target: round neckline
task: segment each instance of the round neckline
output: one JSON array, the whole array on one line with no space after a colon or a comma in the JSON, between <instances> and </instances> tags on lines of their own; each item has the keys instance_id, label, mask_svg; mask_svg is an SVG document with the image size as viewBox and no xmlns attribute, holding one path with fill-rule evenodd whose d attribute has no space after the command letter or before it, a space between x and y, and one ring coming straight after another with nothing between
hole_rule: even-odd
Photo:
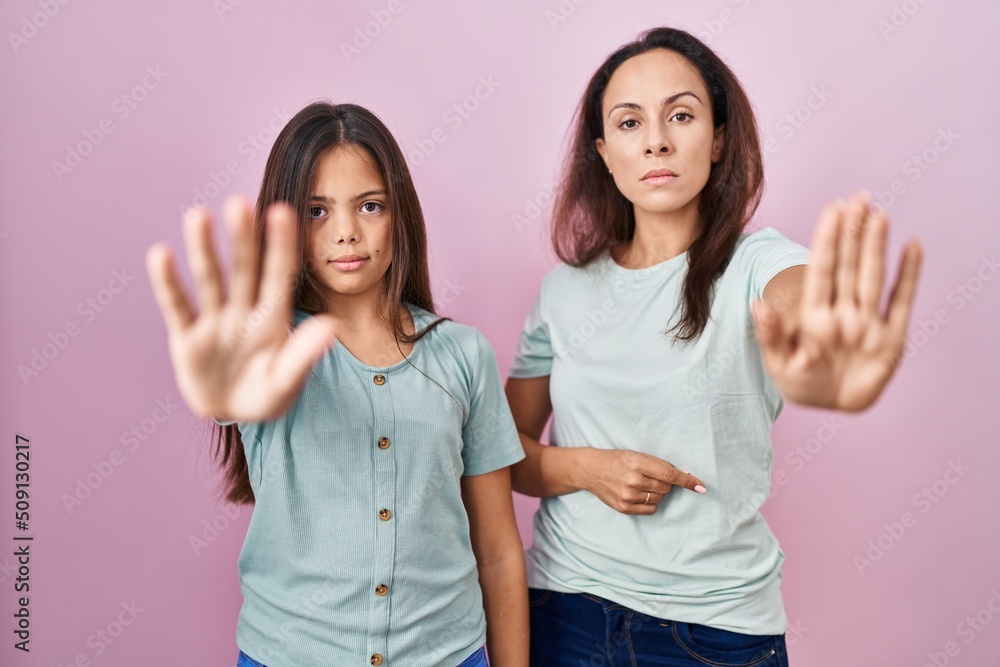
<instances>
[{"instance_id":1,"label":"round neckline","mask_svg":"<svg viewBox=\"0 0 1000 667\"><path fill-rule=\"evenodd\" d=\"M384 374L391 373L404 367L409 366L423 346L425 336L414 342L411 352L402 360L390 366L373 366L366 364L353 355L344 345L339 342L332 348L332 352L336 354L338 347L350 363L364 370ZM415 331L419 331L425 316L423 309L404 300L403 304L411 315ZM296 309L297 313L304 315L304 319L313 316L303 311Z\"/></svg>"},{"instance_id":2,"label":"round neckline","mask_svg":"<svg viewBox=\"0 0 1000 667\"><path fill-rule=\"evenodd\" d=\"M669 268L673 267L687 260L688 251L686 250L670 258L649 266L637 269L630 269L619 264L612 255L610 248L604 250L604 258L607 265L614 271L620 275L633 278L642 278L654 275Z\"/></svg>"}]
</instances>

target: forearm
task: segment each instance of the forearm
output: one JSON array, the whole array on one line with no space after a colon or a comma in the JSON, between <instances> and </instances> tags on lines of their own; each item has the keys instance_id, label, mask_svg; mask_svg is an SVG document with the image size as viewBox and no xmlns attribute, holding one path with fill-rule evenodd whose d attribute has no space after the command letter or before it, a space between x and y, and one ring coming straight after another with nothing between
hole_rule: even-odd
<instances>
[{"instance_id":1,"label":"forearm","mask_svg":"<svg viewBox=\"0 0 1000 667\"><path fill-rule=\"evenodd\" d=\"M529 619L526 575L524 555L519 543L510 549L508 555L479 567L479 579L483 595L487 626L487 648L491 667L527 667L529 663Z\"/></svg>"},{"instance_id":2,"label":"forearm","mask_svg":"<svg viewBox=\"0 0 1000 667\"><path fill-rule=\"evenodd\" d=\"M518 432L526 457L511 468L513 489L519 493L534 497L545 497L556 496L574 492L584 488L582 470L584 461L590 448L546 446L523 432Z\"/></svg>"}]
</instances>

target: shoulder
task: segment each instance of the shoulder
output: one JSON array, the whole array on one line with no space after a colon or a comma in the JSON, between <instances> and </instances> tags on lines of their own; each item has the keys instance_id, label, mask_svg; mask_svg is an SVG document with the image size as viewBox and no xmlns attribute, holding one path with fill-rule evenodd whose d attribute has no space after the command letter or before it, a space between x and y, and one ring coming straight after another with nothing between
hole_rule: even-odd
<instances>
[{"instance_id":1,"label":"shoulder","mask_svg":"<svg viewBox=\"0 0 1000 667\"><path fill-rule=\"evenodd\" d=\"M414 318L414 323L418 332L433 325L440 320L442 320L426 334L422 340L437 353L444 353L453 358L464 369L471 370L482 356L493 356L492 347L484 335L475 327L445 318L412 304L407 304Z\"/></svg>"},{"instance_id":2,"label":"shoulder","mask_svg":"<svg viewBox=\"0 0 1000 667\"><path fill-rule=\"evenodd\" d=\"M741 234L734 248L733 258L742 268L746 268L754 263L771 258L782 258L794 256L799 259L808 256L809 250L772 227L765 227L753 232Z\"/></svg>"},{"instance_id":3,"label":"shoulder","mask_svg":"<svg viewBox=\"0 0 1000 667\"><path fill-rule=\"evenodd\" d=\"M740 236L736 244L735 249L735 253L751 251L772 247L776 245L798 245L781 232L772 227L768 226L752 232L743 232Z\"/></svg>"},{"instance_id":4,"label":"shoulder","mask_svg":"<svg viewBox=\"0 0 1000 667\"><path fill-rule=\"evenodd\" d=\"M560 262L546 271L542 278L540 289L541 297L548 299L553 294L557 300L560 296L579 290L586 290L592 288L595 282L601 282L607 279L608 271L609 256L606 251L584 266L575 266Z\"/></svg>"}]
</instances>

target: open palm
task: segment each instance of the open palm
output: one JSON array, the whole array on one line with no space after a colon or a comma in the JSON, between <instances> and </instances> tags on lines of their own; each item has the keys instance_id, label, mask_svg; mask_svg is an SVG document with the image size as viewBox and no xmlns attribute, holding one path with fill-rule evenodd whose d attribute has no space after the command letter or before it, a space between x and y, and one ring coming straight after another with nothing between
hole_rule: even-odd
<instances>
[{"instance_id":1,"label":"open palm","mask_svg":"<svg viewBox=\"0 0 1000 667\"><path fill-rule=\"evenodd\" d=\"M201 416L240 421L261 421L279 416L289 407L301 389L310 368L334 341L333 319L328 316L312 317L292 332L291 317L294 280L298 270L295 214L288 204L274 204L266 213L267 246L260 276L257 246L253 238L252 215L246 200L234 197L226 202L225 217L232 244L232 274L229 298L224 295L220 263L212 244L212 222L205 210L190 210L183 222L185 247L198 298L199 312L195 313L179 278L168 246L158 243L148 249L145 262L153 291L167 328L169 349L178 388L192 411Z\"/></svg>"},{"instance_id":2,"label":"open palm","mask_svg":"<svg viewBox=\"0 0 1000 667\"><path fill-rule=\"evenodd\" d=\"M884 210L871 210L867 195L859 194L846 203L834 202L822 212L813 236L810 264L806 267L801 299L789 313L781 314L760 300L755 305L757 335L766 369L786 398L806 405L852 411L863 410L875 402L893 374L901 358L921 265L921 248L917 242L909 242L903 254L901 265L884 314L879 313L885 278L885 262L888 219Z\"/></svg>"}]
</instances>

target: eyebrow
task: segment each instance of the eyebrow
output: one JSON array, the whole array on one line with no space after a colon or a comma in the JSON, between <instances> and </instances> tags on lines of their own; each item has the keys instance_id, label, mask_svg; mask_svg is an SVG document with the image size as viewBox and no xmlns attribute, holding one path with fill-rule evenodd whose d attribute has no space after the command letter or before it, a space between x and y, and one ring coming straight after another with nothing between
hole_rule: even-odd
<instances>
[{"instance_id":1,"label":"eyebrow","mask_svg":"<svg viewBox=\"0 0 1000 667\"><path fill-rule=\"evenodd\" d=\"M386 195L386 191L383 189L372 190L366 191L354 197L351 201L356 201L374 195ZM336 203L334 199L329 197L315 195L311 195L308 201L317 201L330 204Z\"/></svg>"},{"instance_id":2,"label":"eyebrow","mask_svg":"<svg viewBox=\"0 0 1000 667\"><path fill-rule=\"evenodd\" d=\"M703 104L699 97L694 93L690 91L683 91L669 97L663 101L663 106L671 104L684 95L689 95L693 97L701 104ZM625 102L615 105L608 113L609 118L612 112L619 108L624 108L638 110L642 109L641 105L631 102Z\"/></svg>"}]
</instances>

